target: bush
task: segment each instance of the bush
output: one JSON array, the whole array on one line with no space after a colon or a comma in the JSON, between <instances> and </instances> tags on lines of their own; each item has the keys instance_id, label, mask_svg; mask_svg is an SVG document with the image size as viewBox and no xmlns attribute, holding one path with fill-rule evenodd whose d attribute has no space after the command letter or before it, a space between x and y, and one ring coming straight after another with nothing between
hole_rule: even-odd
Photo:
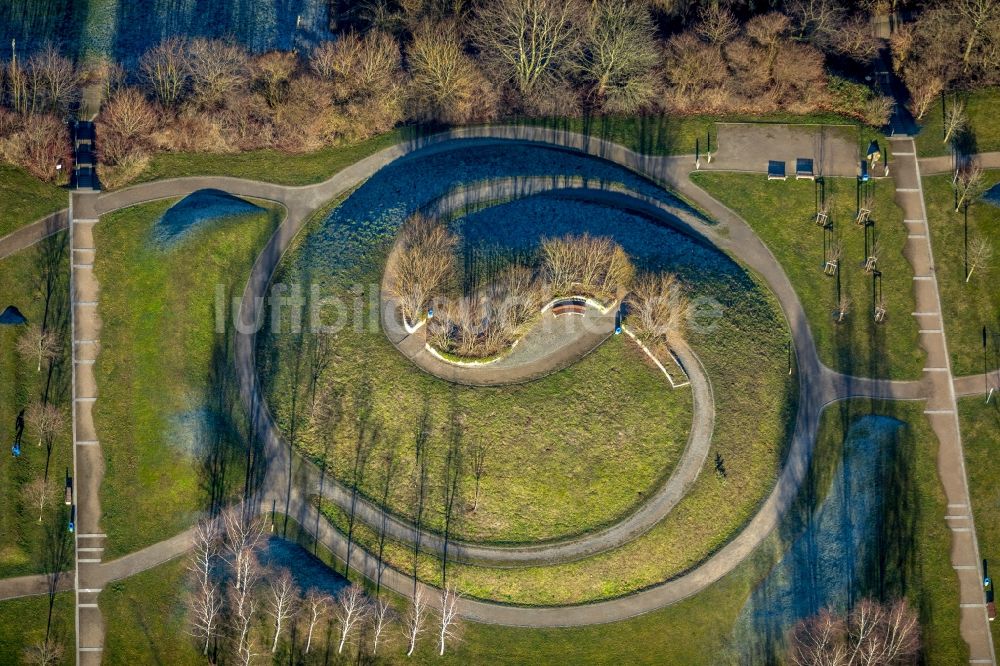
<instances>
[{"instance_id":1,"label":"bush","mask_svg":"<svg viewBox=\"0 0 1000 666\"><path fill-rule=\"evenodd\" d=\"M639 340L658 353L671 349L679 340L683 339L691 313L691 304L676 276L669 273L643 275L637 279L627 299L628 311L626 324Z\"/></svg>"},{"instance_id":2,"label":"bush","mask_svg":"<svg viewBox=\"0 0 1000 666\"><path fill-rule=\"evenodd\" d=\"M543 240L541 246L544 262L544 274L555 296L586 295L605 301L616 300L630 284L635 272L633 265L622 248L610 238L596 237L585 234L581 236L568 235L560 238Z\"/></svg>"},{"instance_id":3,"label":"bush","mask_svg":"<svg viewBox=\"0 0 1000 666\"><path fill-rule=\"evenodd\" d=\"M24 169L37 178L46 182L51 182L64 177L70 170L72 159L68 127L53 115L29 115L18 118L15 114L0 113L0 128L6 128L7 136L0 138L0 155L5 160ZM60 159L64 163L61 172L55 168Z\"/></svg>"},{"instance_id":4,"label":"bush","mask_svg":"<svg viewBox=\"0 0 1000 666\"><path fill-rule=\"evenodd\" d=\"M459 239L440 222L416 213L404 223L395 247L385 269L387 290L399 303L403 316L413 326L424 316L433 297L440 296L442 290L455 275L454 251Z\"/></svg>"},{"instance_id":5,"label":"bush","mask_svg":"<svg viewBox=\"0 0 1000 666\"><path fill-rule=\"evenodd\" d=\"M97 146L101 161L109 165L117 165L129 158L136 158L147 155L152 143L152 135L157 127L160 114L137 88L124 88L115 94L103 108L97 120L97 128L99 139Z\"/></svg>"}]
</instances>

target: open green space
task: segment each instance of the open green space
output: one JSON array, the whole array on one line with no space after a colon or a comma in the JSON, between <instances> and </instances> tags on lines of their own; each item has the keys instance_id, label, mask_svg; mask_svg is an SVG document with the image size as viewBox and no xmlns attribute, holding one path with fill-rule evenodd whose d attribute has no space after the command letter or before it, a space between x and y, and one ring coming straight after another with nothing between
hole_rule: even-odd
<instances>
[{"instance_id":1,"label":"open green space","mask_svg":"<svg viewBox=\"0 0 1000 666\"><path fill-rule=\"evenodd\" d=\"M23 226L68 206L68 191L51 183L45 183L19 168L0 162L0 238Z\"/></svg>"},{"instance_id":2,"label":"open green space","mask_svg":"<svg viewBox=\"0 0 1000 666\"><path fill-rule=\"evenodd\" d=\"M74 592L60 592L50 599L48 595L34 596L0 601L0 625L6 629L0 632L0 664L34 664L26 659L25 650L44 642L47 629L50 640L62 646L63 658L55 663L74 664L75 637ZM51 623L50 618L50 600L51 604Z\"/></svg>"},{"instance_id":3,"label":"open green space","mask_svg":"<svg viewBox=\"0 0 1000 666\"><path fill-rule=\"evenodd\" d=\"M697 259L675 268L694 294L717 307L722 316L691 332L689 339L711 378L717 409L712 447L699 478L669 517L640 539L603 557L543 570L520 587L489 569L468 570L468 586L481 596L530 603L566 603L620 595L674 576L721 547L751 516L772 487L782 461L794 418L797 377L788 373L787 332L777 304L768 291L720 253L700 247ZM524 398L551 393L548 387L563 386L572 400L588 406L594 378L581 385L582 373L607 372L607 359L628 359L633 352L628 342L617 338L572 368L529 385L494 390L515 414L509 422L493 407L483 391L452 386L419 370L394 348L377 326L345 327L330 341L332 361L321 377L317 395L343 395L344 412L330 469L343 483L352 484L357 439L356 386L370 386L386 437L367 457L369 468L358 487L377 502L381 499L384 451L396 450L395 480L390 484L390 508L407 517L415 517L414 431L421 431L423 402L432 398L432 433L427 444L433 462L423 526L439 530L442 524L440 469L447 450L450 400L467 407L463 421L467 429L481 410L504 425L485 435L500 438L523 417L538 425L537 436L526 442L498 438L482 478L482 505L501 501L511 520L549 510L539 502L553 502L565 512L565 533L582 532L579 515L564 498L580 497L581 464L593 464L583 450L546 477L536 499L524 491L536 488L537 462L526 475L519 468L542 450L546 458L573 444L559 421L541 422L540 406L525 407ZM272 409L285 434L291 433L291 386L298 385L297 409L301 412L295 445L320 463L323 441L311 436L308 362L303 360L300 382L293 382L295 336L259 336L258 360ZM617 415L610 433L614 450L598 438L587 444L604 453L602 465L615 470L639 469L634 440L656 425L627 407L661 399L662 379L656 379L643 394L631 387L627 396L609 382L609 408ZM353 284L378 284L384 260L384 243L371 241L368 249L350 250L358 255L350 272L311 277L322 284L324 298L354 299ZM619 482L606 482L599 466L584 491L611 497L630 491L637 502L646 489ZM313 230L306 229L286 256L274 281L294 285L306 280L295 269L303 241ZM454 513L451 536L491 534L477 525L485 509ZM464 468L460 479L461 505L469 505L476 484L472 470ZM357 298L365 322L371 321L370 298ZM648 270L673 270L671 265L655 265ZM619 374L625 365L615 360ZM361 539L366 532L355 525Z\"/></svg>"},{"instance_id":4,"label":"open green space","mask_svg":"<svg viewBox=\"0 0 1000 666\"><path fill-rule=\"evenodd\" d=\"M935 473L935 440L918 404L901 403L885 404L858 400L834 406L824 414L815 457L802 492L783 524L735 570L697 595L661 610L617 623L576 628L534 629L463 623L460 640L451 643L443 659L438 657L431 637L423 636L413 657L407 660L391 640L381 658L388 663L560 663L601 664L612 654L616 662L643 664L683 663L688 664L746 663L753 658L780 661L783 648L779 632L774 643L759 635L754 645L746 642L745 604L808 523L813 510L827 497L843 454L844 435L859 418L879 413L906 422L896 436L895 455L887 473L898 493L885 492L892 502L882 509L886 514L903 509L900 518L908 531L891 542L908 550L882 553L890 567L883 587L887 599L903 593L922 618L923 663L954 664L968 659L958 632L957 580L948 562L949 536L944 524L945 502ZM191 639L181 635L186 576L182 561L177 560L108 587L100 599L109 626L108 663L125 663L129 655L162 654L175 664L200 663L201 658L191 644ZM297 542L339 572L343 565L290 519L284 537ZM859 594L872 595L871 580L860 584ZM403 600L391 595L400 612L405 609ZM280 535L284 520L278 515L276 529Z\"/></svg>"},{"instance_id":5,"label":"open green space","mask_svg":"<svg viewBox=\"0 0 1000 666\"><path fill-rule=\"evenodd\" d=\"M0 285L4 286L0 300L0 311L10 305L17 307L30 323L40 324L44 319L46 329L55 333L60 343L61 352L50 365L44 361L39 372L36 362L19 354L16 348L17 340L26 334L25 326L0 325L0 427L0 438L3 448L0 458L0 577L22 575L46 570L48 535L62 519L64 474L72 465L70 408L71 392L67 233L60 233L0 261ZM11 456L11 447L15 439L18 414L31 404L45 401L56 406L63 415L63 427L55 434L50 454L46 444L41 444L30 423L23 433L20 457ZM47 500L42 510L28 494L28 486L44 477L48 465Z\"/></svg>"},{"instance_id":6,"label":"open green space","mask_svg":"<svg viewBox=\"0 0 1000 666\"><path fill-rule=\"evenodd\" d=\"M807 316L822 361L835 370L852 375L899 379L919 378L924 356L918 345L918 326L913 317L912 269L902 253L908 236L900 209L894 204L892 182L883 180L873 183L875 204L872 216L881 250L877 265L882 274L882 292L888 312L885 322L876 324L873 316L876 282L863 268L866 255L866 230L854 223L858 205L858 187L854 179L824 178L822 182L800 181L768 181L760 174L695 173L692 180L746 219L781 264L798 295ZM824 275L825 256L830 237L844 249L837 276ZM815 224L822 188L833 229L831 234ZM851 299L847 315L839 323L837 312L840 293Z\"/></svg>"},{"instance_id":7,"label":"open green space","mask_svg":"<svg viewBox=\"0 0 1000 666\"><path fill-rule=\"evenodd\" d=\"M944 109L957 99L964 102L968 119L969 143L968 148L973 152L1000 151L1000 117L997 113L997 107L1000 102L1000 87L987 87L975 90L950 93L934 103L921 121L921 131L915 138L918 155L924 157L951 154L951 146L943 141L945 129L943 125Z\"/></svg>"},{"instance_id":8,"label":"open green space","mask_svg":"<svg viewBox=\"0 0 1000 666\"><path fill-rule=\"evenodd\" d=\"M95 428L100 435L107 468L101 492L104 527L108 535L106 560L170 537L189 526L200 512L225 501L244 482L242 419L231 358L232 326L224 320L226 334L216 333L216 298L224 304L242 292L254 260L284 213L271 205L259 213L225 218L191 230L186 237L168 249L155 244L151 237L153 224L175 201L162 201L126 209L104 216L94 230L97 252L94 270L102 288L99 311L102 322L102 349L94 370L101 395L94 409Z\"/></svg>"},{"instance_id":9,"label":"open green space","mask_svg":"<svg viewBox=\"0 0 1000 666\"><path fill-rule=\"evenodd\" d=\"M996 466L997 434L1000 430L1000 402L995 395L988 405L982 396L965 398L958 401L958 409L969 489L980 554L989 564L988 576L995 577L994 569L1000 561L1000 487L997 483L995 472ZM1000 629L995 622L990 624L995 648L1000 649Z\"/></svg>"},{"instance_id":10,"label":"open green space","mask_svg":"<svg viewBox=\"0 0 1000 666\"><path fill-rule=\"evenodd\" d=\"M997 347L1000 343L1000 289L996 288L1000 274L1000 207L981 201L955 213L955 196L950 175L929 176L923 179L924 196L933 247L937 278L945 329L947 335L953 373L957 376L983 373L983 360L982 330L985 325L988 332L988 368L995 369L1000 361ZM975 268L966 282L971 259L966 252L979 238L986 239L994 250L990 260ZM1000 183L1000 171L987 171L984 178L987 188Z\"/></svg>"}]
</instances>

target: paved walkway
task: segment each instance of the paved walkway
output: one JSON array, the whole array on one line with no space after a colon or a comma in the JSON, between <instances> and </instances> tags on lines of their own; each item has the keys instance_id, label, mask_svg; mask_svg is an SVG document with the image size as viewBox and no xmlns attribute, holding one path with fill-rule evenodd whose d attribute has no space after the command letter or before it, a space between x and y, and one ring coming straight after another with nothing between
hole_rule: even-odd
<instances>
[{"instance_id":1,"label":"paved walkway","mask_svg":"<svg viewBox=\"0 0 1000 666\"><path fill-rule=\"evenodd\" d=\"M935 157L919 158L919 170L924 176L942 174L951 174L955 169L955 165L954 156L949 155ZM986 169L1000 169L1000 151L981 153L971 157Z\"/></svg>"},{"instance_id":2,"label":"paved walkway","mask_svg":"<svg viewBox=\"0 0 1000 666\"><path fill-rule=\"evenodd\" d=\"M26 248L57 232L68 228L68 210L64 209L20 228L0 239L0 260Z\"/></svg>"},{"instance_id":3,"label":"paved walkway","mask_svg":"<svg viewBox=\"0 0 1000 666\"><path fill-rule=\"evenodd\" d=\"M72 318L72 359L74 505L76 511L75 550L76 603L75 607L77 664L100 664L104 640L104 626L97 599L102 587L98 573L106 538L100 526L101 511L99 493L104 471L104 459L92 415L98 392L93 369L100 347L101 322L97 310L100 288L93 271L96 249L93 230L98 221L95 205L97 193L74 192L71 196L70 214L71 218L70 237L71 258L70 291Z\"/></svg>"},{"instance_id":4,"label":"paved walkway","mask_svg":"<svg viewBox=\"0 0 1000 666\"><path fill-rule=\"evenodd\" d=\"M788 178L795 178L796 159L801 158L812 159L815 176L856 177L859 168L858 149L858 128L852 125L843 126L771 123L716 123L719 144L713 150L711 162L704 155L700 163L703 170L766 172L769 160L784 161Z\"/></svg>"},{"instance_id":5,"label":"paved walkway","mask_svg":"<svg viewBox=\"0 0 1000 666\"><path fill-rule=\"evenodd\" d=\"M890 143L895 161L893 172L896 188L896 201L902 210L909 235L903 252L914 270L915 316L919 326L920 343L927 355L924 377L927 397L924 410L939 441L937 463L939 475L947 502L946 522L952 534L951 562L960 583L960 629L962 637L970 647L970 663L995 663L993 643L986 611L982 582L983 574L970 501L956 402L956 397L941 309L934 258L926 215L920 172L912 138L902 136L891 139Z\"/></svg>"}]
</instances>

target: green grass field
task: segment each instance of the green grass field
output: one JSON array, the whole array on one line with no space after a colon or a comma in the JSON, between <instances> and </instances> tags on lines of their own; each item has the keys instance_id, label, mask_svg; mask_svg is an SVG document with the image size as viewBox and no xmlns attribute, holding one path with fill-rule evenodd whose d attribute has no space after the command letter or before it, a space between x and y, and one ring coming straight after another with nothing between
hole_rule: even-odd
<instances>
[{"instance_id":1,"label":"green grass field","mask_svg":"<svg viewBox=\"0 0 1000 666\"><path fill-rule=\"evenodd\" d=\"M641 540L606 557L602 567L566 565L562 571L544 572L519 590L487 571L473 582L480 595L541 603L577 601L621 594L677 574L720 547L748 520L772 486L782 461L793 416L797 378L788 374L787 333L773 296L720 254L716 260L678 268L695 293L716 302L722 315L713 327L691 333L690 340L710 376L718 409L712 447L701 475L672 515ZM589 406L596 380L580 381L595 369L607 374L600 364L603 353L627 359L628 346L619 351L611 347L558 375L515 389L497 390L513 413L509 425L529 414L539 427L529 442L502 440L484 477L486 506L501 495L506 514L538 516L549 509L539 501L552 501L565 512L563 533L582 532L579 514L565 498L579 497L583 464L607 466L610 470L634 470L641 464L633 438L654 426L628 406L659 400L660 383L644 385L656 391L626 395L610 381L609 408L618 414L611 424L594 424L595 433L609 431L616 442L613 452L597 437L589 444L575 434L569 444L602 451L606 460L558 453L567 447L567 432L554 421L541 422L540 406L525 406L532 395L549 400L552 386L562 386L557 394ZM403 515L414 516L412 433L427 395L441 406L452 400L468 408L467 428L475 426L471 415L481 411L499 420L504 411L477 406L493 404L486 392L450 386L420 371L391 346L379 329L342 329L333 340L333 362L326 371L330 383L321 396L340 386L347 404L338 451L332 467L337 477L349 482L353 463L354 421L350 400L355 387L370 382L380 400L381 425L387 433L403 432L400 461L392 493L392 506ZM286 433L290 431L290 382L294 356L293 335L259 337L258 359L270 393L270 403ZM351 285L377 283L382 261L379 247L361 255L349 275L311 276L323 284L324 296L352 297ZM615 497L629 490L637 500L644 487L621 482L595 468L583 492L599 497ZM299 404L302 414L297 446L317 456L308 422L307 368L303 367ZM383 446L368 457L373 463L360 488L379 499ZM545 476L544 494L531 495L540 463L530 461L542 451L562 466ZM274 281L290 284L308 282L295 271L298 247L290 250ZM477 527L479 512L461 516L452 533L484 538L497 534ZM429 445L441 461L449 422L446 413L434 418L435 433ZM432 484L425 525L440 527L440 484ZM466 503L475 481L467 470L462 483ZM502 438L511 425L497 426L488 436ZM531 474L519 471L529 461Z\"/></svg>"},{"instance_id":2,"label":"green grass field","mask_svg":"<svg viewBox=\"0 0 1000 666\"><path fill-rule=\"evenodd\" d=\"M994 568L1000 561L1000 487L997 483L995 469L997 434L1000 430L1000 404L995 396L987 406L982 396L961 399L958 404L959 415L972 508L981 557L990 563L989 575L995 576ZM1000 649L1000 629L995 622L990 624L995 648Z\"/></svg>"},{"instance_id":3,"label":"green grass field","mask_svg":"<svg viewBox=\"0 0 1000 666\"><path fill-rule=\"evenodd\" d=\"M965 210L955 213L955 201L950 175L923 178L924 195L933 247L937 278L953 373L958 376L983 373L982 327L986 326L988 331L989 367L995 369L999 361L996 346L1000 344L1000 290L996 286L1000 273L1000 207L980 201L968 208L968 238L971 244L978 236L988 239L994 250L991 261L975 269L967 283ZM1000 183L1000 171L987 171L985 177L988 187Z\"/></svg>"},{"instance_id":4,"label":"green grass field","mask_svg":"<svg viewBox=\"0 0 1000 666\"><path fill-rule=\"evenodd\" d=\"M964 101L969 122L969 128L975 152L1000 151L1000 121L997 114L997 105L1000 101L1000 87L988 87L972 91L960 91L953 95L948 95L943 104L940 99L932 105L921 122L921 130L915 139L918 155L924 157L951 154L951 147L943 142L944 133L943 124L944 107L952 103L955 97Z\"/></svg>"},{"instance_id":5,"label":"green grass field","mask_svg":"<svg viewBox=\"0 0 1000 666\"><path fill-rule=\"evenodd\" d=\"M4 286L0 300L0 310L14 304L31 322L39 323L46 317L46 326L60 337L62 354L52 363L51 373L43 362L41 372L36 372L36 363L19 355L14 346L23 332L23 326L0 326L0 425L0 546L0 577L20 575L45 570L47 531L63 519L61 513L65 471L72 466L70 407L71 396L69 331L67 234L59 233L25 250L0 261L0 285ZM46 445L40 445L30 426L24 433L20 458L13 458L10 448L16 433L17 414L32 402L41 400L47 393L49 401L63 411L64 426L55 438L50 457ZM24 492L29 483L44 476L48 457L49 501L43 513L43 524L38 524L39 508L30 503ZM50 307L46 316L46 301Z\"/></svg>"},{"instance_id":6,"label":"green grass field","mask_svg":"<svg viewBox=\"0 0 1000 666\"><path fill-rule=\"evenodd\" d=\"M873 212L882 253L879 262L888 313L886 322L877 325L872 318L874 280L863 271L865 253L865 230L853 223L857 207L857 189L853 179L824 179L827 207L834 226L833 236L842 243L843 253L838 276L824 276L824 231L814 223L819 185L808 181L766 181L762 175L718 173L694 173L693 180L740 215L751 225L784 268L807 314L821 360L835 370L860 376L912 379L920 376L923 360L917 337L918 326L913 317L912 271L902 252L907 236L900 211L894 202L891 181L878 181L875 185L875 208ZM838 288L852 301L844 321L837 323Z\"/></svg>"},{"instance_id":7,"label":"green grass field","mask_svg":"<svg viewBox=\"0 0 1000 666\"><path fill-rule=\"evenodd\" d=\"M905 507L910 538L897 541L910 547L902 556L903 568L891 571L885 593L891 597L903 593L921 614L924 663L954 664L968 658L958 633L957 581L948 561L949 536L944 524L945 501L936 477L934 439L918 404L878 404L856 401L832 407L824 414L814 461L802 494L782 526L731 573L698 594L675 605L625 621L589 627L542 630L463 623L459 640L450 645L443 659L437 657L431 635L422 637L413 659L402 657L399 644L390 638L382 657L387 663L486 663L497 664L552 663L604 664L612 654L616 663L657 664L672 663L696 664L747 663L746 647L733 633L748 598L808 522L808 516L828 493L841 457L844 434L856 419L875 412L908 422L899 435L894 479L905 492L886 495L896 500L886 511ZM186 578L183 562L177 560L106 588L100 599L109 626L107 659L112 663L134 663L127 660L155 654L176 665L202 662L189 637L182 635ZM313 551L313 541L292 520L286 537ZM339 570L343 568L324 547L318 547L316 557ZM781 643L768 646L771 661L781 657ZM399 597L391 597L401 611L404 607ZM283 521L277 517L278 531Z\"/></svg>"},{"instance_id":8,"label":"green grass field","mask_svg":"<svg viewBox=\"0 0 1000 666\"><path fill-rule=\"evenodd\" d=\"M45 639L48 626L50 639L63 647L63 658L57 662L65 664L74 663L75 640L74 597L73 592L57 593L52 600L51 625L49 622L50 600L47 595L0 601L0 625L5 629L0 632L0 664L31 664L25 657L25 649L41 644Z\"/></svg>"},{"instance_id":9,"label":"green grass field","mask_svg":"<svg viewBox=\"0 0 1000 666\"><path fill-rule=\"evenodd\" d=\"M167 252L150 241L151 226L173 202L163 201L134 207L105 216L95 228L96 257L95 271L102 288L99 310L102 321L102 349L94 372L102 394L93 414L106 460L106 474L101 492L104 526L108 535L106 560L172 536L192 523L198 512L223 499L243 480L240 405L235 390L229 337L215 333L215 303L217 287L228 296L241 293L255 257L284 213L276 208L248 216L230 218L194 232Z\"/></svg>"},{"instance_id":10,"label":"green grass field","mask_svg":"<svg viewBox=\"0 0 1000 666\"><path fill-rule=\"evenodd\" d=\"M19 168L0 162L0 238L23 226L68 206L68 191L51 183L45 183Z\"/></svg>"}]
</instances>

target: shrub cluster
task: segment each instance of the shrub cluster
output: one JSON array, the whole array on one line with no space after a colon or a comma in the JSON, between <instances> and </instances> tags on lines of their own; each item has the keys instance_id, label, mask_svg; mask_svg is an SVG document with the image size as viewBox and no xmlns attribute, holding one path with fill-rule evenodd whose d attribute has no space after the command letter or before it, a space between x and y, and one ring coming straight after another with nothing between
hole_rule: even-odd
<instances>
[{"instance_id":1,"label":"shrub cluster","mask_svg":"<svg viewBox=\"0 0 1000 666\"><path fill-rule=\"evenodd\" d=\"M398 304L407 324L412 327L425 319L432 307L434 316L427 319L427 339L438 350L461 357L480 358L494 356L509 348L538 315L545 301L554 297L584 295L609 303L622 298L631 282L635 270L624 250L610 239L585 235L542 240L540 260L531 265L515 262L498 271L485 285L471 293L459 295L455 251L459 239L440 222L418 214L408 219L401 230L386 267L385 289Z\"/></svg>"},{"instance_id":2,"label":"shrub cluster","mask_svg":"<svg viewBox=\"0 0 1000 666\"><path fill-rule=\"evenodd\" d=\"M671 273L644 274L636 279L627 298L627 314L625 322L631 332L657 356L661 358L683 338L692 313L692 305L678 279Z\"/></svg>"}]
</instances>

